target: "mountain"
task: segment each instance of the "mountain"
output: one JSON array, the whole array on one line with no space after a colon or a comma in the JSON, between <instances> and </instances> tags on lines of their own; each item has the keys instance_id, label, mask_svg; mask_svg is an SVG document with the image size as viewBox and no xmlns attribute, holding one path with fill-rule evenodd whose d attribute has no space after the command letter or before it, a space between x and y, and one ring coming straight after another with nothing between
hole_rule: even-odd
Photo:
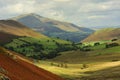
<instances>
[{"instance_id":1,"label":"mountain","mask_svg":"<svg viewBox=\"0 0 120 80\"><path fill-rule=\"evenodd\" d=\"M63 22L55 20L48 18L43 17L32 13L31 14L21 15L17 17L12 18L12 19L17 21L33 29L46 35L52 37L60 37L62 39L68 39L72 41L77 42L85 38L94 31L88 28L80 27L79 27L71 23L65 22Z\"/></svg>"},{"instance_id":2,"label":"mountain","mask_svg":"<svg viewBox=\"0 0 120 80\"><path fill-rule=\"evenodd\" d=\"M50 38L46 36L44 36L44 35L34 31L34 30L31 29L18 22L11 20L0 20L0 45L8 49L16 52L28 57L36 59L42 59L51 58L55 57L59 55L58 52L61 52L75 49L73 45L72 46L72 42L64 40L62 40L58 38Z\"/></svg>"},{"instance_id":3,"label":"mountain","mask_svg":"<svg viewBox=\"0 0 120 80\"><path fill-rule=\"evenodd\" d=\"M60 77L56 75L41 68L39 68L33 64L31 60L29 60L23 56L19 55L16 53L5 49L1 47L0 48L0 80L65 80ZM3 77L4 76L6 77Z\"/></svg>"},{"instance_id":4,"label":"mountain","mask_svg":"<svg viewBox=\"0 0 120 80\"><path fill-rule=\"evenodd\" d=\"M2 32L13 35L20 36L27 36L37 38L48 38L48 37L44 35L34 31L34 30L31 29L16 21L12 20L0 20L0 32Z\"/></svg>"},{"instance_id":5,"label":"mountain","mask_svg":"<svg viewBox=\"0 0 120 80\"><path fill-rule=\"evenodd\" d=\"M83 42L89 42L96 41L109 40L116 38L120 38L120 28L105 28L100 30L99 30L95 32L89 36L85 39L84 38Z\"/></svg>"}]
</instances>

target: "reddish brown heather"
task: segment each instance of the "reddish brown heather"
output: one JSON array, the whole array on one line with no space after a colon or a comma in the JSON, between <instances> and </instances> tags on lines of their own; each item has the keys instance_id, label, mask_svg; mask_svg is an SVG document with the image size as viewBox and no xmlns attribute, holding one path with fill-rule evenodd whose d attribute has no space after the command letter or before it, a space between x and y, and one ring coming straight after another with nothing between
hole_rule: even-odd
<instances>
[{"instance_id":1,"label":"reddish brown heather","mask_svg":"<svg viewBox=\"0 0 120 80\"><path fill-rule=\"evenodd\" d=\"M54 74L43 69L39 68L31 63L30 63L25 60L18 57L16 58L18 59L13 59L9 57L11 56L8 56L5 54L0 53L0 66L6 70L8 72L4 74L6 74L6 76L7 76L12 80L65 80L60 77Z\"/></svg>"}]
</instances>

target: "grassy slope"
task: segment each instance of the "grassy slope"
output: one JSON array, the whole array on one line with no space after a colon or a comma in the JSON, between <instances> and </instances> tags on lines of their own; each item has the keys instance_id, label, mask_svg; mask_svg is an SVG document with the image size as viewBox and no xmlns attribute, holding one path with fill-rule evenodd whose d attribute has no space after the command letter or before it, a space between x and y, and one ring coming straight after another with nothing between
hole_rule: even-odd
<instances>
[{"instance_id":1,"label":"grassy slope","mask_svg":"<svg viewBox=\"0 0 120 80\"><path fill-rule=\"evenodd\" d=\"M115 79L117 75L117 79L119 79L120 74L119 76L120 70L119 72L120 68L120 61L114 62L110 61L106 62L96 62L86 64L89 66L89 67L85 69L81 69L82 67L82 63L76 64L72 63L74 64L67 64L68 66L68 68L58 67L57 68L57 64L59 64L59 62L55 63L55 62L52 63L56 64L56 66L51 66L51 62L45 61L41 61L38 63L36 63L36 65L42 68L54 73L59 75L64 78L66 78L66 80L96 80L100 79L99 80L104 80L102 79L106 80L108 79L115 80ZM114 66L115 67L119 68L116 70L114 70ZM110 73L110 69L112 72L113 73ZM99 79L99 77L100 77L102 78ZM85 77L85 79L82 78ZM97 77L96 78L96 79L93 78ZM104 78L103 76L104 74Z\"/></svg>"},{"instance_id":2,"label":"grassy slope","mask_svg":"<svg viewBox=\"0 0 120 80\"><path fill-rule=\"evenodd\" d=\"M120 36L120 28L106 28L95 32L89 36L85 39L82 41L85 42L97 41L104 40L109 40L115 38L119 38Z\"/></svg>"},{"instance_id":3,"label":"grassy slope","mask_svg":"<svg viewBox=\"0 0 120 80\"><path fill-rule=\"evenodd\" d=\"M98 60L102 61L100 58L104 58L103 59L104 62L104 59L108 57L108 59L105 59L109 61L111 58L112 60L112 57L116 57L117 59L119 58L118 54L119 56L120 50L119 51L120 47L120 46L115 47L106 49L102 49L89 52L82 52L78 50L79 51L75 51L63 52L62 55L57 57L52 60L57 61L61 61L66 62L67 61L69 63L79 63L83 62L81 63L86 62L86 60L89 62L93 62L98 61L95 59L99 58ZM117 57L118 55L118 58ZM110 59L109 58L110 56Z\"/></svg>"},{"instance_id":4,"label":"grassy slope","mask_svg":"<svg viewBox=\"0 0 120 80\"><path fill-rule=\"evenodd\" d=\"M45 39L41 39L29 37L22 37L20 38L19 38L12 40L12 42L6 44L5 47L7 48L15 51L29 57L32 56L36 56L38 58L41 54L41 57L48 55L52 52L54 55L53 51L56 51L57 47L58 49L59 47L57 44L57 43L63 45L68 44L68 47L67 45L63 47L67 47L65 48L70 47L72 47L71 42L63 40L57 39L58 38ZM55 54L57 54L56 52Z\"/></svg>"},{"instance_id":5,"label":"grassy slope","mask_svg":"<svg viewBox=\"0 0 120 80\"><path fill-rule=\"evenodd\" d=\"M95 47L90 47L95 50L94 51L86 52L78 51L80 50L75 51L71 51L60 53L63 54L55 58L50 61L41 61L38 63L36 63L36 65L59 75L60 75L68 80L109 80L107 79L114 80L118 80L120 75L118 75L120 72L120 46L118 46L110 48L105 48L105 45L103 44L100 45ZM62 63L66 63L68 66L68 68L58 67L59 66L57 65ZM82 65L85 64L89 67L85 69L80 69L84 66ZM53 67L51 64L51 62L55 64ZM117 42L119 42L118 40ZM115 59L115 63L114 61Z\"/></svg>"}]
</instances>

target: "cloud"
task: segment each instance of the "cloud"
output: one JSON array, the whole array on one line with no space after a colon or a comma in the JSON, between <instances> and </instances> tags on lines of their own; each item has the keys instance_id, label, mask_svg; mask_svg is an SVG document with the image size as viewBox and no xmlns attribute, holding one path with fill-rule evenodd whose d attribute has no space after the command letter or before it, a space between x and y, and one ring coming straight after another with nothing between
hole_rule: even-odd
<instances>
[{"instance_id":1,"label":"cloud","mask_svg":"<svg viewBox=\"0 0 120 80\"><path fill-rule=\"evenodd\" d=\"M106 18L104 15L98 15L100 16L95 15L93 16L89 16L88 19L95 19Z\"/></svg>"},{"instance_id":2,"label":"cloud","mask_svg":"<svg viewBox=\"0 0 120 80\"><path fill-rule=\"evenodd\" d=\"M13 0L15 1L7 0L0 0L0 19L8 18L22 14L31 13L36 13L42 16L43 16L59 20L64 21L70 22L74 23L78 25L81 25L89 27L91 24L91 26L95 26L110 25L115 25L119 24L120 16L120 0Z\"/></svg>"},{"instance_id":3,"label":"cloud","mask_svg":"<svg viewBox=\"0 0 120 80\"><path fill-rule=\"evenodd\" d=\"M55 0L53 1L60 2L68 2L72 0Z\"/></svg>"}]
</instances>

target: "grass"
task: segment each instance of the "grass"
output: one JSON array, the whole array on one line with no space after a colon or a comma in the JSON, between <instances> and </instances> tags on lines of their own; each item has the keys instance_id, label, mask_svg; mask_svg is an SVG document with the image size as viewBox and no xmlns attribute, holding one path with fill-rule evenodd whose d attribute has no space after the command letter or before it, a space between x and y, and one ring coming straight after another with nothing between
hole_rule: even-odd
<instances>
[{"instance_id":1,"label":"grass","mask_svg":"<svg viewBox=\"0 0 120 80\"><path fill-rule=\"evenodd\" d=\"M95 42L87 43L83 43L86 44L81 46L85 46L90 45L92 46L87 47L91 49L91 51L84 51L76 50L64 52L59 53L61 54L61 55L53 59L49 59L45 61L38 60L37 62L35 59L34 64L40 67L58 75L59 75L67 80L102 80L101 75L103 76L103 80L107 80L107 78L110 78L112 80L117 80L118 76L116 76L116 73L120 73L118 70L120 69L120 46L113 47L109 48L105 48L105 43L108 42L108 43L112 41L100 41L100 45L94 46L93 46ZM28 43L31 44L35 43L40 44L42 44L45 50L45 51L54 50L57 46L56 47L56 42L60 43L61 44L71 44L71 42L57 39L44 39L44 40L28 37L24 37L17 39L13 40L13 42L6 45L7 46L11 46L12 44L15 48L16 47L20 45ZM31 50L35 47L33 46L30 46L26 47L26 50ZM29 53L29 55L34 55L31 53ZM84 67L85 64L88 67ZM110 73L111 70L114 73ZM60 67L62 63L63 66L61 67ZM66 64L67 66L66 68L65 66ZM33 54L36 55L38 54ZM119 42L118 40L117 42ZM112 75L112 79L111 77Z\"/></svg>"},{"instance_id":2,"label":"grass","mask_svg":"<svg viewBox=\"0 0 120 80\"><path fill-rule=\"evenodd\" d=\"M105 44L101 44L101 45L89 47L94 50L92 51L85 52L78 50L63 52L62 51L61 55L55 58L50 60L42 61L35 62L35 66L36 65L51 72L56 74L59 75L67 80L110 80L119 80L120 76L120 46L113 47L109 48L105 48ZM67 64L67 68L58 66L58 65L62 63L63 64ZM84 68L83 70L83 64L87 65L87 68ZM53 64L55 65L51 65L51 63Z\"/></svg>"},{"instance_id":3,"label":"grass","mask_svg":"<svg viewBox=\"0 0 120 80\"><path fill-rule=\"evenodd\" d=\"M67 64L68 66L68 68L63 68L55 66L51 66L50 62L51 63L52 62L45 61L40 61L39 63L35 63L36 65L51 72L56 74L59 75L67 80L75 80L79 79L83 77L87 77L92 75L96 75L97 76L95 77L100 76L100 72L98 71L101 71L105 69L108 69L114 67L119 67L120 63L120 61L116 62L99 62L89 63L87 64L89 67L85 69L80 69L82 68L82 64L81 63L77 64ZM59 62L55 63L55 62L52 63L57 64L59 64ZM86 79L86 80L90 80L88 79L90 78Z\"/></svg>"},{"instance_id":4,"label":"grass","mask_svg":"<svg viewBox=\"0 0 120 80\"><path fill-rule=\"evenodd\" d=\"M21 38L13 39L12 42L5 44L5 46L6 48L11 50L22 54L28 57L31 57L37 59L41 59L45 58L43 59L54 57L58 55L59 55L58 52L67 51L68 49L72 49L75 47L73 47L71 42L69 41L62 40L57 38L45 39L41 39L29 37L19 37ZM64 51L63 49L64 47Z\"/></svg>"}]
</instances>

